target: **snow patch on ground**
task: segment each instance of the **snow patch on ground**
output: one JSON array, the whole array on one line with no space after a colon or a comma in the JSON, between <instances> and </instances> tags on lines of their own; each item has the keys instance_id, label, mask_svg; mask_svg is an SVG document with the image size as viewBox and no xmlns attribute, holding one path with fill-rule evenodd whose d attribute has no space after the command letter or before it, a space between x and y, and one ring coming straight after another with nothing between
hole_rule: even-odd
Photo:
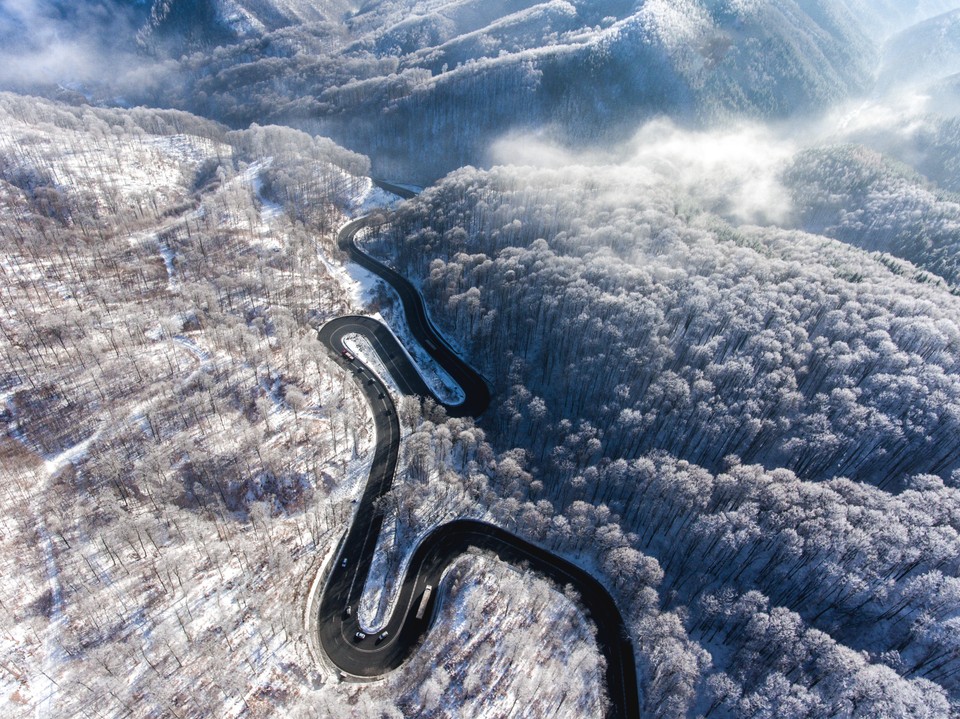
<instances>
[{"instance_id":1,"label":"snow patch on ground","mask_svg":"<svg viewBox=\"0 0 960 719\"><path fill-rule=\"evenodd\" d=\"M267 168L272 164L272 158L251 165L244 174L250 182L259 205L259 213L261 222L269 225L278 217L282 215L284 211L283 207L278 203L264 196L263 191L263 179L261 175L262 171Z\"/></svg>"},{"instance_id":2,"label":"snow patch on ground","mask_svg":"<svg viewBox=\"0 0 960 719\"><path fill-rule=\"evenodd\" d=\"M400 342L401 346L406 350L418 372L437 397L446 404L454 405L462 403L465 399L464 391L456 382L413 336L409 329L403 309L398 298L394 305L396 312L386 308L383 321ZM451 344L443 334L438 333L452 347L456 348L456 344Z\"/></svg>"},{"instance_id":3,"label":"snow patch on ground","mask_svg":"<svg viewBox=\"0 0 960 719\"><path fill-rule=\"evenodd\" d=\"M230 157L232 153L232 147L196 135L174 134L174 135L154 137L147 139L144 144L152 146L158 149L168 158L174 161L177 166L199 164L211 157Z\"/></svg>"},{"instance_id":4,"label":"snow patch on ground","mask_svg":"<svg viewBox=\"0 0 960 719\"><path fill-rule=\"evenodd\" d=\"M55 640L63 622L63 596L53 544L43 523L38 519L36 523L37 533L40 535L51 598L50 621L43 639L43 669L35 690L37 696L35 717L42 719L52 715L52 704L59 689L53 677L60 675L59 666L66 656Z\"/></svg>"},{"instance_id":5,"label":"snow patch on ground","mask_svg":"<svg viewBox=\"0 0 960 719\"><path fill-rule=\"evenodd\" d=\"M173 338L177 344L184 348L195 357L200 363L202 367L206 367L210 365L211 359L210 354L202 348L193 340L182 335L177 335Z\"/></svg>"},{"instance_id":6,"label":"snow patch on ground","mask_svg":"<svg viewBox=\"0 0 960 719\"><path fill-rule=\"evenodd\" d=\"M397 521L395 516L384 518L373 559L364 584L364 588L357 611L357 618L362 627L369 633L374 633L380 629L391 614L399 595L396 585L399 578L403 576L405 567L412 555L412 550L403 556L405 562L399 569L391 564L390 560L395 548Z\"/></svg>"},{"instance_id":7,"label":"snow patch on ground","mask_svg":"<svg viewBox=\"0 0 960 719\"><path fill-rule=\"evenodd\" d=\"M353 305L359 307L365 307L370 305L376 296L379 287L384 284L381 278L375 274L356 264L351 262L346 265L335 266L324 259L323 261L328 270L336 277L347 290Z\"/></svg>"},{"instance_id":8,"label":"snow patch on ground","mask_svg":"<svg viewBox=\"0 0 960 719\"><path fill-rule=\"evenodd\" d=\"M159 251L164 263L168 278L168 287L172 290L176 287L177 281L176 281L174 264L175 260L175 254L171 248L158 239L158 243Z\"/></svg>"},{"instance_id":9,"label":"snow patch on ground","mask_svg":"<svg viewBox=\"0 0 960 719\"><path fill-rule=\"evenodd\" d=\"M361 216L379 209L391 209L404 199L372 184L368 192L358 197L359 203L354 205L354 216Z\"/></svg>"},{"instance_id":10,"label":"snow patch on ground","mask_svg":"<svg viewBox=\"0 0 960 719\"><path fill-rule=\"evenodd\" d=\"M401 197L385 190L374 184L370 178L363 178L361 190L348 201L348 215L353 218L362 216L377 210L388 210L393 208L399 203L403 201Z\"/></svg>"},{"instance_id":11,"label":"snow patch on ground","mask_svg":"<svg viewBox=\"0 0 960 719\"><path fill-rule=\"evenodd\" d=\"M343 337L343 344L384 383L395 398L402 396L400 389L367 338L359 334L350 334Z\"/></svg>"},{"instance_id":12,"label":"snow patch on ground","mask_svg":"<svg viewBox=\"0 0 960 719\"><path fill-rule=\"evenodd\" d=\"M45 460L45 468L49 476L53 477L63 470L67 465L75 463L85 457L91 444L96 440L99 435L99 430L86 439L56 455Z\"/></svg>"}]
</instances>

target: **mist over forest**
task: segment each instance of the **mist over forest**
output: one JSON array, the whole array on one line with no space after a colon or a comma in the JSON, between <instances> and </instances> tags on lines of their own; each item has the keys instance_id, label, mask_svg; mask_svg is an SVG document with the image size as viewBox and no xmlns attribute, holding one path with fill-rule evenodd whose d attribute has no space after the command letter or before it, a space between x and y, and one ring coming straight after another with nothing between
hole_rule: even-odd
<instances>
[{"instance_id":1,"label":"mist over forest","mask_svg":"<svg viewBox=\"0 0 960 719\"><path fill-rule=\"evenodd\" d=\"M628 629L643 717L952 717L960 710L960 0L888 0L329 0L0 0L0 524L1 712L4 716L359 717L602 717L612 710L594 627L576 590L478 551L460 558L443 577L433 626L409 662L373 683L346 682L319 653L308 607L355 513L376 448L376 417L347 369L324 350L316 330L332 318L360 313L385 321L441 395L450 381L411 336L398 295L351 262L337 235L348 219L372 215L359 246L413 283L444 340L487 381L493 401L479 418L450 417L434 400L406 396L385 377L401 430L397 478L375 507L383 523L357 619L373 634L392 610L406 563L426 533L458 517L488 521L589 571L612 595ZM372 180L418 190L405 201ZM373 367L372 348L350 345Z\"/></svg>"}]
</instances>

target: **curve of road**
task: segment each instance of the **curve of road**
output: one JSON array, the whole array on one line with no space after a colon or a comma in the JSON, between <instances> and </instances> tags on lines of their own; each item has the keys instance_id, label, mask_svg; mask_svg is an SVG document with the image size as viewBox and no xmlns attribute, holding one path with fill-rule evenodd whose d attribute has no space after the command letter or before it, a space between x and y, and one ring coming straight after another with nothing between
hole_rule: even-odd
<instances>
[{"instance_id":1,"label":"curve of road","mask_svg":"<svg viewBox=\"0 0 960 719\"><path fill-rule=\"evenodd\" d=\"M368 634L359 624L356 614L383 521L376 500L390 490L397 463L401 433L394 403L380 378L345 350L343 338L354 333L366 337L402 392L433 397L452 416L478 416L490 403L490 391L484 379L451 350L429 321L421 296L408 280L363 252L354 241L356 233L371 221L362 217L342 227L338 242L354 261L386 280L399 293L411 333L463 388L466 398L459 405L447 405L434 396L389 330L371 317L344 316L329 321L318 330L321 343L350 370L374 413L376 436L374 459L362 496L357 502L353 521L339 546L319 601L317 616L320 645L327 657L348 677L376 677L398 667L413 653L431 624L437 593L431 595L421 620L416 615L427 585L438 589L443 571L469 548L490 550L506 562L523 563L562 586L571 585L579 592L583 606L597 628L597 641L606 661L606 677L610 717L631 719L640 715L634 655L625 624L613 598L595 578L581 568L494 525L474 520L456 520L436 528L416 547L402 579L394 611L382 628Z\"/></svg>"}]
</instances>

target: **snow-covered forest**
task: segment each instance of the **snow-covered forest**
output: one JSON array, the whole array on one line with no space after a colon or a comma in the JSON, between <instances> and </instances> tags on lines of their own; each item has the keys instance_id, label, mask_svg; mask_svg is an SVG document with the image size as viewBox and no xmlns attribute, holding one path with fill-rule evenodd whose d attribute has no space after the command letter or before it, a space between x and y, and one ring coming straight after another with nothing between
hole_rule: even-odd
<instances>
[{"instance_id":1,"label":"snow-covered forest","mask_svg":"<svg viewBox=\"0 0 960 719\"><path fill-rule=\"evenodd\" d=\"M496 442L524 447L516 476L497 478L515 506L502 512L519 531L597 563L622 590L625 607L640 599L638 621L648 609L645 588L658 586L661 608L683 612L688 640L712 652L711 668L689 662L690 708L716 704L734 713L765 685L796 693L814 714L839 713L881 673L892 694L872 696L876 715L902 715L888 701L935 707L958 692L951 625L958 605L942 593L956 580L960 397L960 300L927 273L887 254L865 254L833 240L784 230L733 228L713 216L677 206L670 191L625 184L621 173L594 168L562 171L502 168L487 172L461 169L403 209L376 245L409 276L420 277L437 319L452 336L472 338L468 351L496 383L491 430ZM800 654L745 663L751 634L737 624L741 603L790 616L792 639L756 636L761 645L794 647ZM800 649L808 639L871 654L843 687L823 683ZM649 709L663 709L651 692Z\"/></svg>"},{"instance_id":2,"label":"snow-covered forest","mask_svg":"<svg viewBox=\"0 0 960 719\"><path fill-rule=\"evenodd\" d=\"M3 699L3 716L316 716L358 711L379 716L420 708L523 701L574 652L579 672L543 697L544 706L599 707L596 649L539 644L514 655L513 645L493 643L483 608L502 603L523 611L519 630L568 636L567 626L588 633L573 603L543 582L523 581L533 591L520 595L510 568L469 564L455 580L472 589L452 592L444 609L461 617L430 637L431 646L443 647L447 676L466 689L450 699L439 674L423 683L424 665L412 665L373 689L340 685L314 662L304 630L303 603L319 563L336 543L351 512L350 497L365 478L372 433L356 389L320 348L312 327L324 318L354 309L352 282L339 268L332 229L371 190L364 159L327 141L275 126L235 132L185 113L74 108L46 101L1 95L2 283L2 526ZM496 694L467 680L481 666L498 675ZM516 670L525 663L545 667L535 676ZM456 638L465 632L475 635L468 645Z\"/></svg>"},{"instance_id":3,"label":"snow-covered forest","mask_svg":"<svg viewBox=\"0 0 960 719\"><path fill-rule=\"evenodd\" d=\"M374 416L347 372L318 342L317 327L344 313L384 318L431 383L449 383L414 343L395 293L349 262L336 237L347 219L375 212L361 245L415 283L443 337L489 380L493 403L479 419L450 418L434 401L401 396L388 377L402 436L395 484L375 505L385 522L358 615L363 627L378 627L394 604L401 571L420 537L456 517L487 520L585 568L610 590L628 624L644 717L949 717L960 709L960 0L385 0L360 4L303 0L0 2L0 90L0 155L0 647L0 715L15 717L602 717L608 709L602 655L576 591L476 551L457 560L438 587L433 628L404 667L371 683L347 682L319 651L311 607L373 463ZM375 186L371 177L427 187L407 203ZM384 366L355 338L350 346L378 375Z\"/></svg>"},{"instance_id":4,"label":"snow-covered forest","mask_svg":"<svg viewBox=\"0 0 960 719\"><path fill-rule=\"evenodd\" d=\"M538 130L574 146L602 147L629 137L640 121L664 115L694 123L745 117L776 119L808 115L871 88L884 39L921 21L956 7L952 0L791 0L787 2L668 0L496 0L387 0L359 5L305 0L157 0L152 3L99 0L88 5L111 9L109 22L84 4L46 11L13 10L6 24L0 12L0 36L9 48L6 87L43 87L62 96L180 108L238 127L278 122L329 137L370 157L376 173L422 183L483 157L490 142L507 131ZM110 22L109 41L92 49L84 28L102 28ZM56 72L75 53L83 59ZM53 53L48 47L51 35L60 38ZM908 61L925 81L920 63ZM904 65L887 56L889 67ZM909 36L902 44L916 48Z\"/></svg>"}]
</instances>

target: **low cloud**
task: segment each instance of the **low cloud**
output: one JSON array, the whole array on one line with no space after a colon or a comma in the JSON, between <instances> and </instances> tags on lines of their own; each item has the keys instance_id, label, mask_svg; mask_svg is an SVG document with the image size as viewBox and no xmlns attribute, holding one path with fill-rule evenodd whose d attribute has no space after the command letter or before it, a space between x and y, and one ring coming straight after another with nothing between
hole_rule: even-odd
<instances>
[{"instance_id":1,"label":"low cloud","mask_svg":"<svg viewBox=\"0 0 960 719\"><path fill-rule=\"evenodd\" d=\"M58 5L47 0L0 0L0 84L6 87L23 88L39 85L116 81L125 69L142 62L131 51L137 27L132 12L125 11L123 6L109 1Z\"/></svg>"},{"instance_id":2,"label":"low cloud","mask_svg":"<svg viewBox=\"0 0 960 719\"><path fill-rule=\"evenodd\" d=\"M494 163L557 168L573 166L591 166L613 168L624 174L624 179L633 183L670 186L709 210L741 223L774 224L785 221L790 216L791 204L789 193L778 178L798 149L793 142L758 124L743 124L730 128L707 131L685 130L666 120L656 120L643 125L630 141L608 152L580 152L569 150L538 137L527 135L511 135L500 139L490 150Z\"/></svg>"},{"instance_id":3,"label":"low cloud","mask_svg":"<svg viewBox=\"0 0 960 719\"><path fill-rule=\"evenodd\" d=\"M960 76L953 76L932 87L910 87L844 103L828 109L819 117L768 125L746 121L721 128L698 130L683 129L665 118L652 121L640 127L631 139L607 151L571 149L537 134L511 134L492 144L489 159L495 164L526 165L556 169L568 167L603 168L623 174L624 183L668 187L706 209L737 223L791 225L794 219L791 192L783 183L783 174L801 149L850 143L864 145L914 168L935 182L944 183L941 166L931 160L931 154L948 152L957 146L955 129L960 112Z\"/></svg>"},{"instance_id":4,"label":"low cloud","mask_svg":"<svg viewBox=\"0 0 960 719\"><path fill-rule=\"evenodd\" d=\"M844 104L826 114L822 122L821 134L825 137L835 136L839 139L857 137L867 134L896 132L904 136L912 135L926 124L931 113L937 110L932 96L928 93L917 90L906 90L889 94L882 98L875 98Z\"/></svg>"}]
</instances>

